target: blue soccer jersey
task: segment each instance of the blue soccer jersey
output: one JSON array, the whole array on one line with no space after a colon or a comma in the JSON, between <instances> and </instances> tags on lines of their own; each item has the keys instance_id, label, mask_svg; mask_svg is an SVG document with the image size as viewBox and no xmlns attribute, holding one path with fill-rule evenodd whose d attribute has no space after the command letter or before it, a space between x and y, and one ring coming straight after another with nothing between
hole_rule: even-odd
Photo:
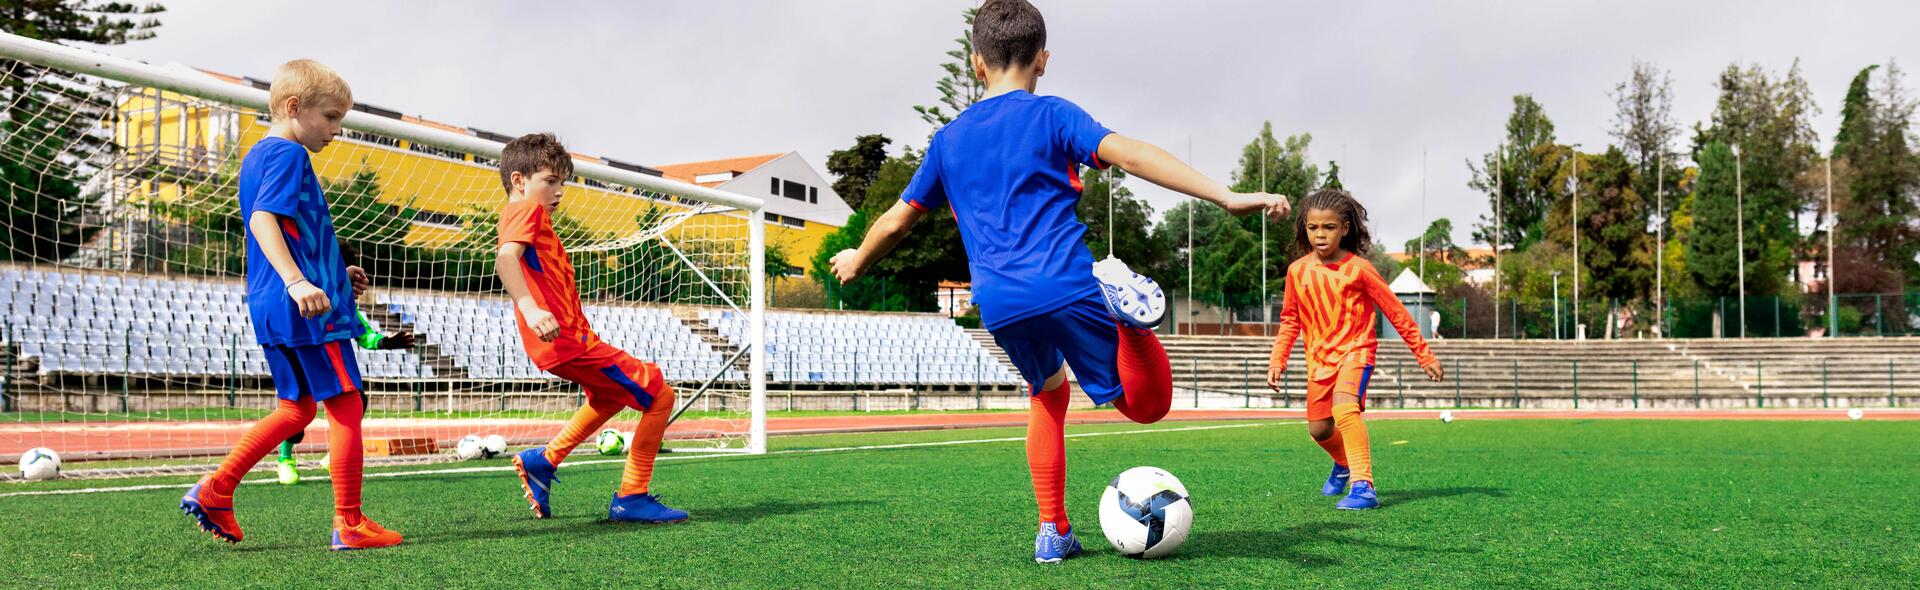
<instances>
[{"instance_id":1,"label":"blue soccer jersey","mask_svg":"<svg viewBox=\"0 0 1920 590\"><path fill-rule=\"evenodd\" d=\"M1096 154L1099 144L1110 132L1075 104L1057 97L1044 97L1018 90L976 102L933 136L918 171L901 196L904 201L923 211L947 205L954 212L968 257L975 303L980 307L983 326L990 329L1062 307L1099 291L1092 273L1093 257L1082 239L1087 227L1075 215L1081 189L1079 166L1105 167Z\"/></svg>"},{"instance_id":2,"label":"blue soccer jersey","mask_svg":"<svg viewBox=\"0 0 1920 590\"><path fill-rule=\"evenodd\" d=\"M248 303L258 343L270 346L305 346L350 339L362 332L328 205L306 149L296 142L269 136L256 144L243 160L239 175L239 203L242 220L250 219L255 211L266 211L279 216L280 226L291 256L305 277L315 286L325 291L332 305L330 312L311 319L301 317L283 282L262 251L251 230L246 234Z\"/></svg>"}]
</instances>

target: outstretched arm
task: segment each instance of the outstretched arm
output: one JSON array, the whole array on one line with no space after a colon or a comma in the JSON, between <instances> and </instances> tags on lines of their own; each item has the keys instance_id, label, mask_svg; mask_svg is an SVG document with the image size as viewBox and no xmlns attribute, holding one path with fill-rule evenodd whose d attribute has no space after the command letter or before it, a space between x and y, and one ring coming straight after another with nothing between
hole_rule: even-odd
<instances>
[{"instance_id":1,"label":"outstretched arm","mask_svg":"<svg viewBox=\"0 0 1920 590\"><path fill-rule=\"evenodd\" d=\"M898 201L870 226L860 246L856 249L848 249L834 255L829 262L830 270L843 285L862 275L875 262L892 250L908 233L911 226L924 215L924 211L906 201Z\"/></svg>"},{"instance_id":2,"label":"outstretched arm","mask_svg":"<svg viewBox=\"0 0 1920 590\"><path fill-rule=\"evenodd\" d=\"M1236 193L1155 145L1112 132L1101 141L1097 152L1100 160L1162 187L1219 205L1233 215L1242 215L1261 211L1274 221L1283 220L1290 211L1289 201L1284 196L1261 193Z\"/></svg>"}]
</instances>

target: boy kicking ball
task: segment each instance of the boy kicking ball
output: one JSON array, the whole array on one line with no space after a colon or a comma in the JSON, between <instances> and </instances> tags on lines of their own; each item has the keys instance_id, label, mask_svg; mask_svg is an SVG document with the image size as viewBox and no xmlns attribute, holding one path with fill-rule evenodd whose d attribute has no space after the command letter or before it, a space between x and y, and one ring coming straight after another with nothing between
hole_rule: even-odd
<instances>
[{"instance_id":1,"label":"boy kicking ball","mask_svg":"<svg viewBox=\"0 0 1920 590\"><path fill-rule=\"evenodd\" d=\"M1032 93L1047 67L1046 30L1040 11L1024 0L988 0L977 12L972 33L974 73L988 84L985 95L935 135L901 200L873 224L859 248L842 251L831 259L832 272L844 283L860 276L905 237L909 228L929 210L950 206L959 226L983 323L1031 386L1027 455L1040 517L1034 557L1040 563L1056 563L1082 550L1067 520L1063 493L1065 485L1064 426L1070 391L1065 367L1071 365L1084 393L1097 405L1111 404L1135 423L1154 423L1166 415L1172 400L1172 377L1166 353L1150 329L1165 319L1164 296L1157 285L1111 257L1096 264L1082 237L1087 228L1074 216L1080 194L1079 167L1115 165L1147 181L1216 204L1236 215L1262 212L1278 220L1288 212L1287 199L1271 194L1235 194L1159 148L1109 131L1071 101Z\"/></svg>"}]
</instances>

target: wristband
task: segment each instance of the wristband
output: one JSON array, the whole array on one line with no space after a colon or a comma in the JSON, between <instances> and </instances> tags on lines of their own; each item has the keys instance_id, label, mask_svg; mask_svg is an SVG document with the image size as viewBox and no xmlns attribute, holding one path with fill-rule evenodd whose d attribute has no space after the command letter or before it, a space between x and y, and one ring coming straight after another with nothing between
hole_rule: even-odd
<instances>
[{"instance_id":1,"label":"wristband","mask_svg":"<svg viewBox=\"0 0 1920 590\"><path fill-rule=\"evenodd\" d=\"M304 282L311 284L308 279L303 278L292 283L287 284L285 288L289 291L293 285L294 286Z\"/></svg>"}]
</instances>

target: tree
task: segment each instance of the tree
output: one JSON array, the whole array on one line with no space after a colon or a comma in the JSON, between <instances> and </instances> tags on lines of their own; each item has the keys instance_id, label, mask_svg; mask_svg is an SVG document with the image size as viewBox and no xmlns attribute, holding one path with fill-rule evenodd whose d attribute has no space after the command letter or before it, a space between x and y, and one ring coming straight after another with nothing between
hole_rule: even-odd
<instances>
[{"instance_id":1,"label":"tree","mask_svg":"<svg viewBox=\"0 0 1920 590\"><path fill-rule=\"evenodd\" d=\"M1264 122L1262 128L1253 141L1243 147L1238 167L1230 176L1230 189L1239 192L1264 192L1287 196L1292 203L1297 203L1304 195L1321 186L1319 168L1310 160L1309 150L1312 137L1310 133L1289 136L1282 140L1275 138L1271 122ZM1293 230L1288 224L1271 222L1264 215L1246 215L1234 219L1252 240L1252 247L1241 252L1252 265L1251 286L1246 292L1257 294L1260 290L1259 244L1264 223L1267 253L1267 289L1269 296L1277 297L1282 291L1287 267L1293 257Z\"/></svg>"},{"instance_id":2,"label":"tree","mask_svg":"<svg viewBox=\"0 0 1920 590\"><path fill-rule=\"evenodd\" d=\"M1172 207L1153 231L1154 240L1170 255L1153 275L1165 286L1184 291L1188 282L1187 265L1190 258L1193 269L1192 282L1198 299L1217 302L1217 296L1224 291L1240 295L1258 292L1258 235L1251 233L1219 207L1197 200L1186 200ZM1191 249L1187 249L1189 218L1192 226ZM1291 259L1288 254L1277 254L1281 260Z\"/></svg>"},{"instance_id":3,"label":"tree","mask_svg":"<svg viewBox=\"0 0 1920 590\"><path fill-rule=\"evenodd\" d=\"M1524 249L1544 237L1543 223L1547 209L1557 197L1556 191L1530 181L1543 170L1552 168L1544 160L1551 152L1547 148L1555 143L1554 126L1541 105L1527 94L1513 96L1514 108L1506 124L1507 133L1501 146L1483 156L1481 165L1468 164L1473 176L1468 186L1488 195L1491 210L1499 211L1500 220L1485 216L1475 225L1474 238L1478 242L1507 244L1516 249Z\"/></svg>"},{"instance_id":4,"label":"tree","mask_svg":"<svg viewBox=\"0 0 1920 590\"><path fill-rule=\"evenodd\" d=\"M867 187L874 181L887 158L886 147L893 141L882 134L856 136L854 145L846 149L831 152L826 163L827 170L836 177L831 187L853 208L864 207Z\"/></svg>"},{"instance_id":5,"label":"tree","mask_svg":"<svg viewBox=\"0 0 1920 590\"><path fill-rule=\"evenodd\" d=\"M0 254L9 260L59 261L74 253L98 231L99 194L82 194L92 170L115 164L103 144L108 140L89 126L104 120L114 106L99 96L84 90L88 85L66 73L12 60L0 60L0 71L7 73L0 85L0 102L8 105L4 120L0 120L0 183L0 200L4 200L5 232L0 232ZM158 4L135 5L121 2L8 0L0 3L0 31L54 43L77 42L108 46L152 38L161 22L151 16L165 10ZM73 154L99 154L94 158L75 159Z\"/></svg>"},{"instance_id":6,"label":"tree","mask_svg":"<svg viewBox=\"0 0 1920 590\"><path fill-rule=\"evenodd\" d=\"M828 272L827 261L841 250L858 247L871 223L896 203L918 169L922 155L910 149L900 156L885 159L873 174L872 181L858 190L866 195L849 223L825 237L812 262L810 274L839 304L851 309L898 311L931 311L937 309L937 285L944 280L965 282L971 278L956 222L949 208L939 208L926 214L891 252L874 264L865 277L843 286ZM847 180L850 176L843 176L835 181Z\"/></svg>"},{"instance_id":7,"label":"tree","mask_svg":"<svg viewBox=\"0 0 1920 590\"><path fill-rule=\"evenodd\" d=\"M1796 62L1783 76L1776 78L1757 66L1730 66L1719 76L1720 93L1710 128L1696 129L1695 148L1715 142L1738 146L1746 249L1743 254L1747 269L1748 295L1772 295L1783 291L1784 277L1797 274L1797 265L1792 264L1794 252L1802 247L1803 237L1797 231L1797 216L1819 204L1818 195L1796 193L1794 180L1818 159L1812 144L1818 139L1811 129L1810 117L1818 111Z\"/></svg>"},{"instance_id":8,"label":"tree","mask_svg":"<svg viewBox=\"0 0 1920 590\"><path fill-rule=\"evenodd\" d=\"M1591 158L1582 173L1581 188L1583 195L1580 219L1583 239L1592 240L1581 249L1582 264L1591 275L1591 292L1613 301L1633 301L1648 293L1654 277L1654 236L1647 231L1649 207L1636 189L1635 166L1623 151L1616 147L1609 147L1608 151L1596 158Z\"/></svg>"},{"instance_id":9,"label":"tree","mask_svg":"<svg viewBox=\"0 0 1920 590\"><path fill-rule=\"evenodd\" d=\"M1152 209L1142 200L1134 197L1129 189L1121 185L1127 177L1124 171L1114 167L1103 171L1085 167L1081 171L1083 188L1075 215L1088 227L1084 240L1095 258L1100 259L1111 254L1143 272L1164 267L1173 252L1161 242L1153 239L1151 225ZM1113 197L1112 220L1109 224L1109 194Z\"/></svg>"},{"instance_id":10,"label":"tree","mask_svg":"<svg viewBox=\"0 0 1920 590\"><path fill-rule=\"evenodd\" d=\"M1715 140L1702 148L1695 158L1699 163L1700 174L1688 203L1691 208L1691 234L1686 249L1685 268L1704 296L1725 297L1737 294L1739 286L1735 212L1736 198L1734 187L1735 176L1733 152L1727 144Z\"/></svg>"},{"instance_id":11,"label":"tree","mask_svg":"<svg viewBox=\"0 0 1920 590\"><path fill-rule=\"evenodd\" d=\"M1880 86L1871 87L1871 74L1879 65L1863 69L1852 81L1842 111L1842 121L1832 155L1835 160L1836 175L1845 178L1836 184L1837 241L1861 252L1848 260L1868 259L1894 274L1893 283L1920 281L1920 264L1914 261L1920 250L1920 172L1920 155L1915 155L1911 133L1916 103L1901 86L1903 74L1896 63L1888 62ZM1870 271L1837 263L1841 275Z\"/></svg>"},{"instance_id":12,"label":"tree","mask_svg":"<svg viewBox=\"0 0 1920 590\"><path fill-rule=\"evenodd\" d=\"M1453 229L1449 218L1438 218L1432 222L1422 235L1409 239L1405 244L1403 251L1415 258L1428 257L1434 259L1445 260L1457 263L1463 261L1466 252L1454 243L1452 236Z\"/></svg>"},{"instance_id":13,"label":"tree","mask_svg":"<svg viewBox=\"0 0 1920 590\"><path fill-rule=\"evenodd\" d=\"M1340 190L1344 190L1344 186L1339 176L1339 166L1337 161L1330 160L1327 174L1321 188L1325 189Z\"/></svg>"},{"instance_id":14,"label":"tree","mask_svg":"<svg viewBox=\"0 0 1920 590\"><path fill-rule=\"evenodd\" d=\"M937 129L952 121L958 114L982 98L986 89L984 81L974 76L971 57L974 52L970 33L979 8L975 7L963 11L964 28L960 37L954 40L960 47L945 53L952 61L940 65L945 74L936 84L941 96L940 102L950 110L942 111L939 106L917 105L913 107L922 119Z\"/></svg>"},{"instance_id":15,"label":"tree","mask_svg":"<svg viewBox=\"0 0 1920 590\"><path fill-rule=\"evenodd\" d=\"M1620 143L1627 159L1634 167L1638 179L1633 188L1643 197L1653 195L1661 175L1659 169L1663 161L1670 171L1677 171L1680 164L1672 149L1672 141L1679 136L1679 128L1672 118L1672 81L1670 76L1650 63L1636 61L1629 79L1618 84L1612 93L1616 106L1614 126L1610 132ZM1671 215L1670 203L1667 210L1658 212L1663 218ZM1670 175L1666 187L1671 188L1674 184Z\"/></svg>"}]
</instances>

